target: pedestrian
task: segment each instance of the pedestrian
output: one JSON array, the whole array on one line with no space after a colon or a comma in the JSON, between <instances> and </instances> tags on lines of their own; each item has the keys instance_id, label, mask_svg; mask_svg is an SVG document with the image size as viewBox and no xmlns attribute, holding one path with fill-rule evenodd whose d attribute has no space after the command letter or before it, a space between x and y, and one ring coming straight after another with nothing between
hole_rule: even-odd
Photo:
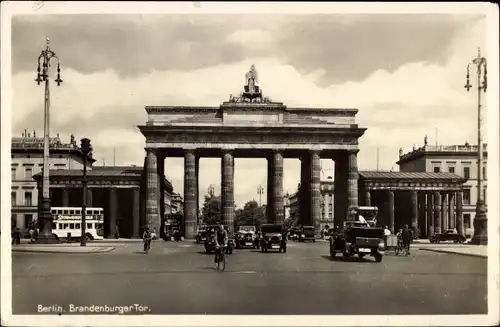
<instances>
[{"instance_id":1,"label":"pedestrian","mask_svg":"<svg viewBox=\"0 0 500 327\"><path fill-rule=\"evenodd\" d=\"M413 238L412 232L408 227L408 225L404 225L404 227L401 234L402 234L402 237L404 248L407 249L407 254L410 254L410 245Z\"/></svg>"},{"instance_id":2,"label":"pedestrian","mask_svg":"<svg viewBox=\"0 0 500 327\"><path fill-rule=\"evenodd\" d=\"M119 239L120 238L119 227L116 223L115 227L116 225L115 232L115 239Z\"/></svg>"},{"instance_id":3,"label":"pedestrian","mask_svg":"<svg viewBox=\"0 0 500 327\"><path fill-rule=\"evenodd\" d=\"M149 253L148 252L150 248L151 240L151 234L149 228L150 227L146 227L144 233L143 233L144 251L145 253Z\"/></svg>"}]
</instances>

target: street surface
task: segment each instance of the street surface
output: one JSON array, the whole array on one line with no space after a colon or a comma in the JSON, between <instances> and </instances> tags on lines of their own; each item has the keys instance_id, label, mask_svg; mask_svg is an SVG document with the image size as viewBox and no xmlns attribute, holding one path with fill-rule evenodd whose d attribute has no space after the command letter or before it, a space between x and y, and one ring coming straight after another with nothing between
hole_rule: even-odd
<instances>
[{"instance_id":1,"label":"street surface","mask_svg":"<svg viewBox=\"0 0 500 327\"><path fill-rule=\"evenodd\" d=\"M56 254L16 252L12 254L13 288L13 314L37 314L40 305L44 307L59 306L69 314L70 303L76 306L105 305L112 306L141 305L147 314L260 314L264 315L353 314L387 315L392 314L487 314L487 259L414 250L408 258L386 255L381 263L375 263L370 256L360 262L357 258L345 263L342 259L330 260L328 253L328 242L304 243L289 242L287 253L263 253L249 249L236 250L228 257L226 271L221 273L213 269L213 255L205 255L203 246L187 241L176 243L155 241L149 254L142 253L142 243L117 244L115 251L98 254Z\"/></svg>"}]
</instances>

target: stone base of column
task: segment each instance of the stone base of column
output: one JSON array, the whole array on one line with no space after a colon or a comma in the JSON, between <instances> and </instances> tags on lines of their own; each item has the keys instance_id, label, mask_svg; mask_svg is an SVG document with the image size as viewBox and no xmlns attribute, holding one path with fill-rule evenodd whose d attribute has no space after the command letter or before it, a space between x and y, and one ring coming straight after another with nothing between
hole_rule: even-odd
<instances>
[{"instance_id":1,"label":"stone base of column","mask_svg":"<svg viewBox=\"0 0 500 327\"><path fill-rule=\"evenodd\" d=\"M488 245L487 224L487 215L485 206L484 202L478 202L476 208L476 213L473 224L474 226L474 234L470 244L477 245Z\"/></svg>"},{"instance_id":2,"label":"stone base of column","mask_svg":"<svg viewBox=\"0 0 500 327\"><path fill-rule=\"evenodd\" d=\"M196 222L194 221L186 221L185 224L185 233L184 237L190 239L194 239L196 235Z\"/></svg>"},{"instance_id":3,"label":"stone base of column","mask_svg":"<svg viewBox=\"0 0 500 327\"><path fill-rule=\"evenodd\" d=\"M36 240L38 244L53 244L58 243L54 236L52 232L52 225L53 219L51 213L51 198L42 198L40 206L40 211L38 216L40 232Z\"/></svg>"},{"instance_id":4,"label":"stone base of column","mask_svg":"<svg viewBox=\"0 0 500 327\"><path fill-rule=\"evenodd\" d=\"M434 226L428 226L427 231L427 237L429 238L433 236L434 236Z\"/></svg>"}]
</instances>

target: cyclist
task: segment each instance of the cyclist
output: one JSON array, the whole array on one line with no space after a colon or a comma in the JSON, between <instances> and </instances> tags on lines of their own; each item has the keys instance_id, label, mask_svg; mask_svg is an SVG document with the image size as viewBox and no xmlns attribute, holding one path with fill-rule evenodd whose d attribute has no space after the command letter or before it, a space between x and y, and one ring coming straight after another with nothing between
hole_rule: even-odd
<instances>
[{"instance_id":1,"label":"cyclist","mask_svg":"<svg viewBox=\"0 0 500 327\"><path fill-rule=\"evenodd\" d=\"M228 242L228 234L223 224L220 224L219 228L215 231L214 236L215 245L216 245L214 262L217 264L218 263L219 255L222 251L224 249L222 248L227 246Z\"/></svg>"}]
</instances>

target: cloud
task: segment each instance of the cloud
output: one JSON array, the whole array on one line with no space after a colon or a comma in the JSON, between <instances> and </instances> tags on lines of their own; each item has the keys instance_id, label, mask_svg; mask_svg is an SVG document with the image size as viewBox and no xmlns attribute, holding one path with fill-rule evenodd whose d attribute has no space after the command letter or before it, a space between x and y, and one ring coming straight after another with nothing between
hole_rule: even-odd
<instances>
[{"instance_id":1,"label":"cloud","mask_svg":"<svg viewBox=\"0 0 500 327\"><path fill-rule=\"evenodd\" d=\"M369 129L360 140L359 169L376 169L377 147L380 154L380 169L395 167L399 148L410 150L413 144L420 146L426 134L431 144L436 142L435 131L438 127L439 144L452 144L475 143L475 94L464 92L465 68L468 61L475 56L476 46L485 46L485 27L483 21L468 21L445 45L433 46L439 60L411 60L412 56L402 65L403 57L390 69L382 65L361 79L325 84L318 81L332 74L326 61L316 63L316 68L308 70L295 65L288 58L278 55L257 53L240 60L228 60L216 63L206 61L189 69L182 65L178 68L148 70L148 66L139 74L124 76L115 69L99 69L92 72L71 68L63 68L62 77L65 81L60 88L53 86L51 91L52 133L58 132L66 138L73 132L77 138L85 136L92 139L97 157L111 164L115 148L117 164L144 164L144 139L135 126L146 122L145 105L206 105L217 106L230 95L241 92L245 73L251 64L255 64L259 73L260 85L266 95L289 106L359 108L358 124ZM19 133L26 128L42 130L43 90L33 82L33 72L21 71L13 76L14 99L13 118L13 131ZM236 159L235 194L237 206L242 206L247 200L258 199L257 186L267 182L265 160ZM200 168L200 192L204 194L211 183L220 189L220 159L203 159ZM181 158L169 158L166 162L166 172L178 192L183 193L183 162ZM298 160L285 160L285 191L294 192L300 177ZM331 56L341 66L343 58L330 55L331 48L324 48L323 57ZM325 160L321 163L325 170L333 167L332 161ZM109 67L109 56L103 54L103 66ZM363 61L371 62L371 54L366 51ZM343 24L355 26L360 22L354 21ZM205 53L195 55L202 61ZM190 52L189 46L178 51ZM253 30L245 26L244 31Z\"/></svg>"}]
</instances>

